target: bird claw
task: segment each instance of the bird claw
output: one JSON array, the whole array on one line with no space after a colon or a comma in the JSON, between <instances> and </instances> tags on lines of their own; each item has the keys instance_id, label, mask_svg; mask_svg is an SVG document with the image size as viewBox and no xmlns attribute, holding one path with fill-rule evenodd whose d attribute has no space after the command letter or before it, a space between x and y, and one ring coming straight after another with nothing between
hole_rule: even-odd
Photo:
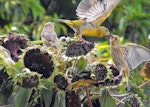
<instances>
[{"instance_id":1,"label":"bird claw","mask_svg":"<svg viewBox=\"0 0 150 107\"><path fill-rule=\"evenodd\" d=\"M89 42L82 38L83 39L79 39L80 42L82 42L82 44L90 44L90 42Z\"/></svg>"},{"instance_id":2,"label":"bird claw","mask_svg":"<svg viewBox=\"0 0 150 107\"><path fill-rule=\"evenodd\" d=\"M84 39L83 38L81 34L79 34L78 38L79 36L79 41L83 43L81 44L90 44L90 42L89 42Z\"/></svg>"},{"instance_id":3,"label":"bird claw","mask_svg":"<svg viewBox=\"0 0 150 107\"><path fill-rule=\"evenodd\" d=\"M122 75L118 75L118 76L113 77L113 81L119 80Z\"/></svg>"},{"instance_id":4,"label":"bird claw","mask_svg":"<svg viewBox=\"0 0 150 107\"><path fill-rule=\"evenodd\" d=\"M116 69L117 69L116 65L112 64L107 64L107 65Z\"/></svg>"}]
</instances>

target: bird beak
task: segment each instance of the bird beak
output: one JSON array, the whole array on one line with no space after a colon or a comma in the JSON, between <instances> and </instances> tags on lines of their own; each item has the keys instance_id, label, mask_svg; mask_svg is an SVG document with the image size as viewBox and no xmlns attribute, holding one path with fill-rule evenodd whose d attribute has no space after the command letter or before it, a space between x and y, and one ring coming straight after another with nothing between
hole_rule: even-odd
<instances>
[{"instance_id":1,"label":"bird beak","mask_svg":"<svg viewBox=\"0 0 150 107\"><path fill-rule=\"evenodd\" d=\"M108 31L106 35L106 36L110 36L112 34Z\"/></svg>"},{"instance_id":2,"label":"bird beak","mask_svg":"<svg viewBox=\"0 0 150 107\"><path fill-rule=\"evenodd\" d=\"M112 39L113 39L113 35L111 34L107 36L111 37L109 38Z\"/></svg>"}]
</instances>

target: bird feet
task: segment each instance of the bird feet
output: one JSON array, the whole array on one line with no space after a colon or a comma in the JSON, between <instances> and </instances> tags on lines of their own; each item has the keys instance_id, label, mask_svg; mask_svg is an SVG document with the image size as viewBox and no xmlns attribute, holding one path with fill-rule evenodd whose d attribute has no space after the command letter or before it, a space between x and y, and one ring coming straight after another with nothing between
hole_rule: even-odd
<instances>
[{"instance_id":1,"label":"bird feet","mask_svg":"<svg viewBox=\"0 0 150 107\"><path fill-rule=\"evenodd\" d=\"M79 39L80 42L82 42L82 44L90 44L90 42L89 42L82 38L83 39Z\"/></svg>"},{"instance_id":2,"label":"bird feet","mask_svg":"<svg viewBox=\"0 0 150 107\"><path fill-rule=\"evenodd\" d=\"M113 80L113 81L120 80L120 79L122 76L122 75L115 65L113 64L107 64L109 65L111 70L112 70Z\"/></svg>"},{"instance_id":3,"label":"bird feet","mask_svg":"<svg viewBox=\"0 0 150 107\"><path fill-rule=\"evenodd\" d=\"M106 64L109 66L113 68L117 69L116 65L114 64Z\"/></svg>"},{"instance_id":4,"label":"bird feet","mask_svg":"<svg viewBox=\"0 0 150 107\"><path fill-rule=\"evenodd\" d=\"M123 76L119 74L119 75L113 77L113 81L120 80L120 78Z\"/></svg>"},{"instance_id":5,"label":"bird feet","mask_svg":"<svg viewBox=\"0 0 150 107\"><path fill-rule=\"evenodd\" d=\"M80 33L79 35L78 38L79 36L79 41L83 42L81 43L84 44L90 44L90 42L86 41L82 36Z\"/></svg>"}]
</instances>

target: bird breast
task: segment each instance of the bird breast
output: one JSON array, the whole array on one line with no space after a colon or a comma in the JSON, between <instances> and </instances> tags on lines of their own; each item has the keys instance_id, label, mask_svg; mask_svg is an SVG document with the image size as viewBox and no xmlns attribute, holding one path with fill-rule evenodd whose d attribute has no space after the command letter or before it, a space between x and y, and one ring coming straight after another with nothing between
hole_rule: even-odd
<instances>
[{"instance_id":1,"label":"bird breast","mask_svg":"<svg viewBox=\"0 0 150 107\"><path fill-rule=\"evenodd\" d=\"M123 55L121 47L117 47L111 46L110 49L111 54L113 61L114 62L116 66L121 65L122 65L125 59L124 60L124 55Z\"/></svg>"}]
</instances>

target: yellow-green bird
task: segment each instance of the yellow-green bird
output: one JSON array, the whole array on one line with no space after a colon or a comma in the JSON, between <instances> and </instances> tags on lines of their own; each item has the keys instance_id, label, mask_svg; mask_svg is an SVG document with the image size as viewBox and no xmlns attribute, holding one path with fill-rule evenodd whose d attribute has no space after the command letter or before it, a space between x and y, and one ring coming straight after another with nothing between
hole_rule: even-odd
<instances>
[{"instance_id":1,"label":"yellow-green bird","mask_svg":"<svg viewBox=\"0 0 150 107\"><path fill-rule=\"evenodd\" d=\"M124 45L121 45L120 38L119 36L115 35L110 35L110 50L113 61L115 65L120 72L120 75L117 77L114 78L118 78L123 72L123 74L126 78L127 85L128 83L128 78L130 74L130 71L134 69L143 62L146 61L150 61L150 49L144 47L140 45L133 43L128 43Z\"/></svg>"},{"instance_id":2,"label":"yellow-green bird","mask_svg":"<svg viewBox=\"0 0 150 107\"><path fill-rule=\"evenodd\" d=\"M108 18L112 11L116 6L119 2L121 0L82 0L79 4L76 10L76 15L78 16L79 20L69 20L59 19L59 21L64 23L66 24L73 29L75 33L74 35L76 36L81 40L85 41L82 37L82 35L87 36L102 37L110 34L109 30L105 27L100 25Z\"/></svg>"}]
</instances>

